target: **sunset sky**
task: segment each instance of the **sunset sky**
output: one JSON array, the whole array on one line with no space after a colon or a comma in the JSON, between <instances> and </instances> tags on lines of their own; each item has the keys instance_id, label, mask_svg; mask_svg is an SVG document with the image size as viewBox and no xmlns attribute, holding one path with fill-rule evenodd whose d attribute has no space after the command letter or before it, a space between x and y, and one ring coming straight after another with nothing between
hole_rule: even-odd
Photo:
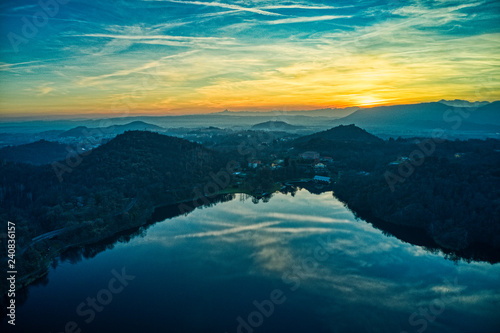
<instances>
[{"instance_id":1,"label":"sunset sky","mask_svg":"<svg viewBox=\"0 0 500 333\"><path fill-rule=\"evenodd\" d=\"M59 115L81 115L174 114L215 112L225 110L300 110L336 107L402 104L435 101L442 99L500 100L500 1L410 1L266 1L193 1L175 0L153 1L101 1L59 0L56 8L52 2L45 15L40 1L2 1L0 7L1 21L0 68L0 116Z\"/></svg>"}]
</instances>

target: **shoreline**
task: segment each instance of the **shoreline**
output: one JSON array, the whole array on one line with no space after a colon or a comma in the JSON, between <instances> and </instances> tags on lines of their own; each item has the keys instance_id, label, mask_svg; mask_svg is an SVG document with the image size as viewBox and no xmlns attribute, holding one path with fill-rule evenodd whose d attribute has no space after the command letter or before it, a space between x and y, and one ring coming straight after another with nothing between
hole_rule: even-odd
<instances>
[{"instance_id":1,"label":"shoreline","mask_svg":"<svg viewBox=\"0 0 500 333\"><path fill-rule=\"evenodd\" d=\"M95 237L77 242L63 245L47 255L43 260L39 269L22 276L18 277L17 283L19 290L27 288L48 275L52 262L68 251L87 246L91 246L105 241L114 239L124 234L130 235L142 228L162 221L155 218L155 214L159 214L162 209L175 208L176 205L188 204L190 211L184 212L178 210L174 216L188 213L199 207L207 205L207 202L200 203L194 198L190 198L154 205L145 210L150 212L147 217L139 219L140 223L113 230L102 237ZM487 248L488 244L473 244L467 248L459 250L447 248L437 242L430 236L426 233L425 228L407 226L391 222L372 216L370 212L353 209L345 198L339 196L334 191L334 183L320 188L318 192L332 191L335 198L342 202L357 218L363 219L366 223L370 223L376 228L389 233L402 241L407 242L416 246L423 246L430 249L438 249L444 254L466 259L472 255L472 260L490 262L481 255L478 256L476 249ZM309 186L300 186L300 184L308 185L313 183L309 180L302 179L298 180L284 181L274 184L271 191L259 194L248 191L238 188L227 188L210 197L204 197L209 204L230 195L245 194L260 198L277 192L282 189L292 186L296 186L310 191ZM500 262L500 258L496 258L493 263ZM6 293L2 293L2 299L5 297ZM410 230L412 235L408 237Z\"/></svg>"}]
</instances>

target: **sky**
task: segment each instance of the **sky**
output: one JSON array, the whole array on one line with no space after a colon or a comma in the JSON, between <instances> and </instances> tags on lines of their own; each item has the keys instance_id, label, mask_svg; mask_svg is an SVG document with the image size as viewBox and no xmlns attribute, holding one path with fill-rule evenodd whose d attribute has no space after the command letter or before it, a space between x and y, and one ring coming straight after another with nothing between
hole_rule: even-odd
<instances>
[{"instance_id":1,"label":"sky","mask_svg":"<svg viewBox=\"0 0 500 333\"><path fill-rule=\"evenodd\" d=\"M127 1L58 0L24 1L1 1L0 8L0 117L44 115L107 115L118 116L142 114L165 115L218 112L227 109L234 111L301 110L356 106L364 107L437 101L443 99L463 99L471 101L500 100L500 1L466 0L350 1L298 0L287 1L249 0L235 1L147 0Z\"/></svg>"}]
</instances>

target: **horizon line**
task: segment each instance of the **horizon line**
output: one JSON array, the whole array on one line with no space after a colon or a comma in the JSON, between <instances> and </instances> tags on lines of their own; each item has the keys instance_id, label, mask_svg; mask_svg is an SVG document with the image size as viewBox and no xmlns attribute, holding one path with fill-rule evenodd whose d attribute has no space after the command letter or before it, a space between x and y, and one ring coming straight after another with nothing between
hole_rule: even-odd
<instances>
[{"instance_id":1,"label":"horizon line","mask_svg":"<svg viewBox=\"0 0 500 333\"><path fill-rule=\"evenodd\" d=\"M365 109L369 109L381 107L412 105L449 102L464 102L472 104L477 103L487 103L489 104L500 101L500 100L482 101L473 101L462 99L454 99L452 100L442 99L438 101L412 103L390 104L381 104L354 106L336 107L328 107L309 109L297 109L283 110L271 109L263 110L255 109L232 111L228 108L221 111L173 113L169 114L148 111L143 113L137 112L125 114L116 114L99 112L91 113L83 113L73 114L61 113L53 114L33 113L20 115L12 114L4 115L0 113L0 123L12 121L35 120L45 120L49 121L62 120L80 120L103 119L121 118L144 117L169 117L192 116L215 115L227 113L232 113L236 114L241 113L269 114L275 112L280 114L294 112L311 112L323 110L344 110L352 108Z\"/></svg>"}]
</instances>

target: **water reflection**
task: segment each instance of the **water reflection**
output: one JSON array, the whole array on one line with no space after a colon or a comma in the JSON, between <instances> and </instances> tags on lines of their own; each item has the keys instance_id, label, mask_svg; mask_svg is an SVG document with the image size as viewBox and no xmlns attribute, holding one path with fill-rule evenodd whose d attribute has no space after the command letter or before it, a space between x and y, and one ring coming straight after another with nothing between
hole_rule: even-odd
<instances>
[{"instance_id":1,"label":"water reflection","mask_svg":"<svg viewBox=\"0 0 500 333\"><path fill-rule=\"evenodd\" d=\"M383 232L356 218L329 192L312 194L304 190L294 190L294 196L278 193L268 203L255 205L251 197L239 195L222 199L223 203L178 216L172 210L168 220L135 231L132 236L123 234L109 244L81 250L73 258L68 254L49 272L49 284L32 287L26 304L19 311L19 322L25 331L60 331L68 320L76 320L86 332L120 331L125 332L151 331L186 332L238 332L239 317L248 324L249 315L256 311L254 303L268 300L273 290L280 290L285 301L276 306L272 315L263 317L259 327L247 326L258 332L415 332L425 327L426 332L471 331L496 331L500 326L496 313L500 300L500 266L477 262L471 263L446 261L440 252L432 252L387 236ZM109 271L122 267L138 278L88 326L75 314L75 307L89 295L95 295L107 282ZM82 258L89 258L77 264L69 264ZM251 332L242 326L239 332Z\"/></svg>"}]
</instances>

